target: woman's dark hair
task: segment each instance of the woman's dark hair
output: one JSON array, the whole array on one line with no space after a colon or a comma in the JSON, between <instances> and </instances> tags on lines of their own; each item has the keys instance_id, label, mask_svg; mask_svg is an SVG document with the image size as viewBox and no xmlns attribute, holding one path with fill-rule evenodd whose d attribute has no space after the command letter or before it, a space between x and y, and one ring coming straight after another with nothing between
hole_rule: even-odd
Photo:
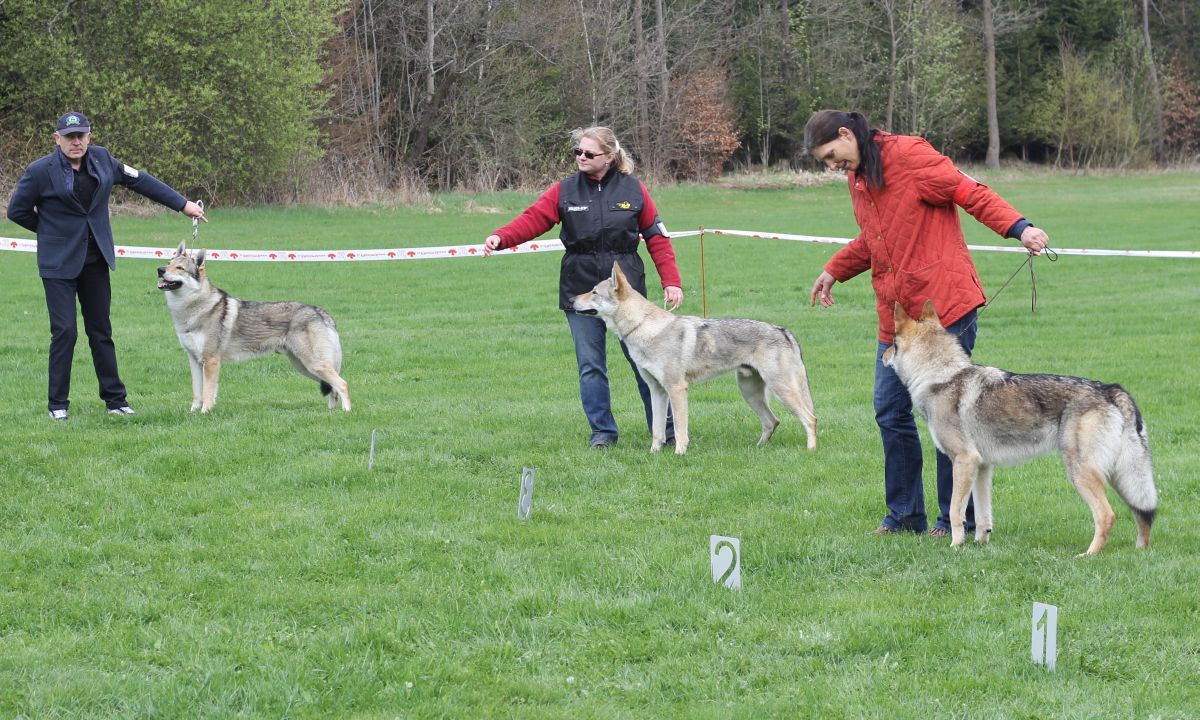
<instances>
[{"instance_id":1,"label":"woman's dark hair","mask_svg":"<svg viewBox=\"0 0 1200 720\"><path fill-rule=\"evenodd\" d=\"M856 173L865 178L868 187L878 190L884 187L882 160L878 145L871 139L878 131L871 128L866 117L857 112L845 112L833 110L822 110L813 114L805 126L804 147L805 154L811 154L814 148L834 140L838 137L838 129L846 126L853 134L859 147L860 163Z\"/></svg>"}]
</instances>

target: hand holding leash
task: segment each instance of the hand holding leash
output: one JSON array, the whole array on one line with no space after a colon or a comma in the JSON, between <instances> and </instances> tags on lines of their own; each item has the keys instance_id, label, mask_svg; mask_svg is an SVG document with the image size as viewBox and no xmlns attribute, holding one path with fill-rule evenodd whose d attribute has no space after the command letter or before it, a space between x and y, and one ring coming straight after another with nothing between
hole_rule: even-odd
<instances>
[{"instance_id":1,"label":"hand holding leash","mask_svg":"<svg viewBox=\"0 0 1200 720\"><path fill-rule=\"evenodd\" d=\"M204 214L203 200L194 202L187 201L181 212L192 218L193 236L192 244L194 249L198 243L198 230L200 221L209 222Z\"/></svg>"},{"instance_id":2,"label":"hand holding leash","mask_svg":"<svg viewBox=\"0 0 1200 720\"><path fill-rule=\"evenodd\" d=\"M197 202L187 201L181 212L189 217L193 218L193 226L200 220L208 221L204 214L204 205L202 200Z\"/></svg>"},{"instance_id":3,"label":"hand holding leash","mask_svg":"<svg viewBox=\"0 0 1200 720\"><path fill-rule=\"evenodd\" d=\"M1031 255L1037 256L1044 250L1048 248L1048 236L1046 232L1040 228L1030 225L1024 229L1019 240Z\"/></svg>"},{"instance_id":4,"label":"hand holding leash","mask_svg":"<svg viewBox=\"0 0 1200 720\"><path fill-rule=\"evenodd\" d=\"M683 301L683 293L682 289L676 286L668 286L664 288L664 308L671 310L679 308Z\"/></svg>"}]
</instances>

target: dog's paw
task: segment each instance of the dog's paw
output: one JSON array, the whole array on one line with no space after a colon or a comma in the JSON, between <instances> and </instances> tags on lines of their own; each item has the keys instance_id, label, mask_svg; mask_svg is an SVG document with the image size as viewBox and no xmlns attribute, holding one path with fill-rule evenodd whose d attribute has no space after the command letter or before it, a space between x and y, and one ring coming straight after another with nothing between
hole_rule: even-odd
<instances>
[{"instance_id":1,"label":"dog's paw","mask_svg":"<svg viewBox=\"0 0 1200 720\"><path fill-rule=\"evenodd\" d=\"M663 446L663 443L656 441L654 441L650 447L650 452L659 452Z\"/></svg>"}]
</instances>

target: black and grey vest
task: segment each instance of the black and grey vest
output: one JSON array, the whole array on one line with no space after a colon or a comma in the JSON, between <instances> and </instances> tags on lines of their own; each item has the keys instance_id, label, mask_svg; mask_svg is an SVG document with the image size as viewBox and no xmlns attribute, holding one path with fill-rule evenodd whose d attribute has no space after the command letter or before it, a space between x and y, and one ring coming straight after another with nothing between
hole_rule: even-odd
<instances>
[{"instance_id":1,"label":"black and grey vest","mask_svg":"<svg viewBox=\"0 0 1200 720\"><path fill-rule=\"evenodd\" d=\"M570 310L572 297L589 291L600 281L611 276L613 261L618 262L632 286L645 296L646 292L645 268L637 251L640 231L639 218L643 208L644 200L640 182L634 176L622 174L613 167L598 184L581 172L560 182L559 206L560 236L566 251L561 262L560 277L560 308Z\"/></svg>"}]
</instances>

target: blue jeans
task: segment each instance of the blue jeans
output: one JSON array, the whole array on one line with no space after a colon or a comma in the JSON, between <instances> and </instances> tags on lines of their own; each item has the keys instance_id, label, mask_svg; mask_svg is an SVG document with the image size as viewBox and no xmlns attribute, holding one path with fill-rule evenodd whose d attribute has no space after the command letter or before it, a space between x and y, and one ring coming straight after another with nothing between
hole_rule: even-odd
<instances>
[{"instance_id":1,"label":"blue jeans","mask_svg":"<svg viewBox=\"0 0 1200 720\"><path fill-rule=\"evenodd\" d=\"M909 393L895 372L883 364L882 355L891 343L878 342L873 403L884 449L885 471L885 502L889 512L882 523L890 528L924 533L928 528L924 500L922 476L922 448L912 410L913 404ZM949 509L953 488L952 460L938 450L936 454L938 503L940 512L935 526L949 531ZM970 356L976 339L976 312L972 311L946 329L959 337L960 343ZM968 533L974 529L973 503L967 502L965 526Z\"/></svg>"},{"instance_id":2,"label":"blue jeans","mask_svg":"<svg viewBox=\"0 0 1200 720\"><path fill-rule=\"evenodd\" d=\"M607 329L604 321L595 316L581 315L567 309L565 314L572 333L579 373L580 395L583 408L591 429L589 443L617 443L618 429L611 410L611 399L606 364L606 345ZM649 388L643 380L623 341L620 347L633 370L646 415L647 427L652 428L652 408ZM674 442L673 424L668 412L667 431L667 442Z\"/></svg>"}]
</instances>

